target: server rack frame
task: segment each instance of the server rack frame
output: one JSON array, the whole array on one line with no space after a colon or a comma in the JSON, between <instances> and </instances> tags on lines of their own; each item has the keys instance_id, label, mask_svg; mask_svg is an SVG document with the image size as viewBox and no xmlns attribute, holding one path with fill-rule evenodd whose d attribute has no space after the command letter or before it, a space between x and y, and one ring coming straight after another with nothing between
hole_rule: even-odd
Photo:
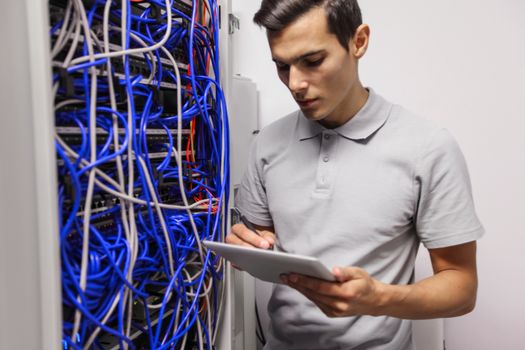
<instances>
[{"instance_id":1,"label":"server rack frame","mask_svg":"<svg viewBox=\"0 0 525 350\"><path fill-rule=\"evenodd\" d=\"M0 15L0 29L4 35L0 65L2 122L0 131L0 255L0 350L16 349L47 350L61 349L62 311L58 230L56 158L54 144L54 119L51 86L51 62L50 57L48 0L21 0L4 3ZM220 50L223 58L220 67L223 78L223 89L228 102L231 77L231 53L228 29L228 14L231 7L231 0L220 1L221 10ZM227 292L217 344L217 349L229 349L232 343L231 311L232 303L230 272L229 266L226 273Z\"/></svg>"}]
</instances>

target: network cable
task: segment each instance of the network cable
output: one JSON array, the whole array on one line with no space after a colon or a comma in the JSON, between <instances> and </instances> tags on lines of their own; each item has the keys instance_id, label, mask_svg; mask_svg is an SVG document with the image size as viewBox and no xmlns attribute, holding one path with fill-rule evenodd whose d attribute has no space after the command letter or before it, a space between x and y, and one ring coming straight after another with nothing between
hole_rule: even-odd
<instances>
[{"instance_id":1,"label":"network cable","mask_svg":"<svg viewBox=\"0 0 525 350\"><path fill-rule=\"evenodd\" d=\"M212 349L216 339L224 292L224 262L203 248L202 239L224 240L229 192L229 135L227 110L220 83L218 37L218 4L216 0L121 0L50 0L53 83L57 156L63 301L63 349Z\"/></svg>"}]
</instances>

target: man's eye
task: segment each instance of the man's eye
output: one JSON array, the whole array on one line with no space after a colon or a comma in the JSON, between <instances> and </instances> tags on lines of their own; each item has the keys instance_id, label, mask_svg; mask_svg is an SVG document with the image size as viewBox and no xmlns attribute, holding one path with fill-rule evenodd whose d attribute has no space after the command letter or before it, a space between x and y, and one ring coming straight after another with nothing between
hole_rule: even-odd
<instances>
[{"instance_id":1,"label":"man's eye","mask_svg":"<svg viewBox=\"0 0 525 350\"><path fill-rule=\"evenodd\" d=\"M306 65L310 67L314 67L318 66L322 64L324 60L324 58L319 58L321 59L313 60L309 60L305 61Z\"/></svg>"}]
</instances>

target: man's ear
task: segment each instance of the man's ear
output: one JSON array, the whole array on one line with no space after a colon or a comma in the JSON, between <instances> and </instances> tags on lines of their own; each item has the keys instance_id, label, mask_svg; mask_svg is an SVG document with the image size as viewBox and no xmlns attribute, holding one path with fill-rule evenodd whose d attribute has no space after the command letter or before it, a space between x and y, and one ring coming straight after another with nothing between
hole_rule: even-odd
<instances>
[{"instance_id":1,"label":"man's ear","mask_svg":"<svg viewBox=\"0 0 525 350\"><path fill-rule=\"evenodd\" d=\"M361 24L356 30L354 36L350 39L349 44L350 52L355 58L359 59L364 56L367 50L369 42L370 36L370 27L366 24Z\"/></svg>"}]
</instances>

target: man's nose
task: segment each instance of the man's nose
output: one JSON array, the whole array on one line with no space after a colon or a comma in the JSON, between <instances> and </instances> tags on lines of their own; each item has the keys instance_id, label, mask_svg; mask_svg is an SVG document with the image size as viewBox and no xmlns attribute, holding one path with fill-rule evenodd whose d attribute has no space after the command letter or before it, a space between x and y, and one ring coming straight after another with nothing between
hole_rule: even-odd
<instances>
[{"instance_id":1,"label":"man's nose","mask_svg":"<svg viewBox=\"0 0 525 350\"><path fill-rule=\"evenodd\" d=\"M305 92L308 86L308 82L305 75L301 70L296 67L292 66L290 66L289 75L288 87L292 93L300 93Z\"/></svg>"}]
</instances>

